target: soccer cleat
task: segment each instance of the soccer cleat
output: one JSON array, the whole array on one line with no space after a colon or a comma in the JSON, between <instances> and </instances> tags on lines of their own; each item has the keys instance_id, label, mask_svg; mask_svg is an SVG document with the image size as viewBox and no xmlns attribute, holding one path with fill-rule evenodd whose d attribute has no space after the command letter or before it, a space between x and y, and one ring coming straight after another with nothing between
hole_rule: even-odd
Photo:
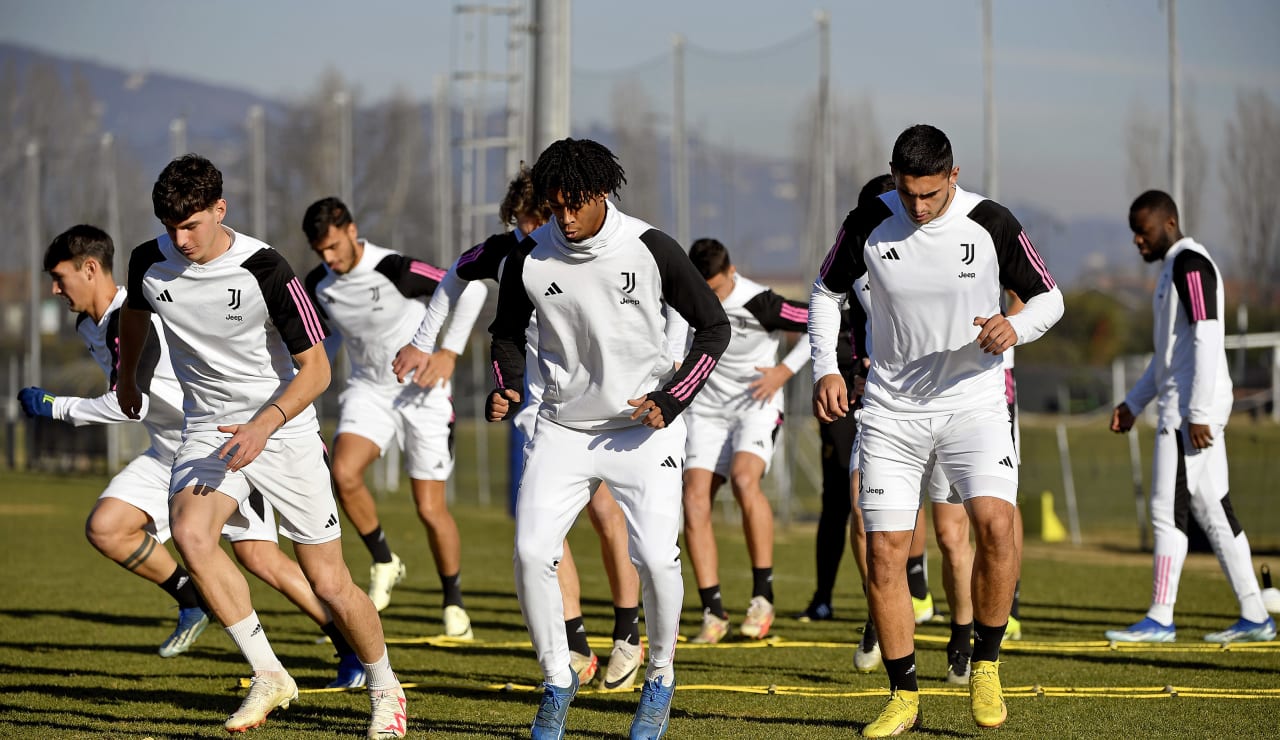
<instances>
[{"instance_id":1,"label":"soccer cleat","mask_svg":"<svg viewBox=\"0 0 1280 740\"><path fill-rule=\"evenodd\" d=\"M374 562L370 569L370 583L368 594L377 611L381 612L389 604L393 587L401 582L406 574L406 566L397 554L392 553L392 561L385 563Z\"/></svg>"},{"instance_id":2,"label":"soccer cleat","mask_svg":"<svg viewBox=\"0 0 1280 740\"><path fill-rule=\"evenodd\" d=\"M670 686L664 686L660 678L656 677L644 682L639 704L629 734L630 740L655 740L665 735L669 722L671 704L675 689L674 677Z\"/></svg>"},{"instance_id":3,"label":"soccer cleat","mask_svg":"<svg viewBox=\"0 0 1280 740\"><path fill-rule=\"evenodd\" d=\"M627 690L631 689L643 664L644 651L643 645L630 643L625 640L615 640L610 656L604 679L603 687L608 690Z\"/></svg>"},{"instance_id":4,"label":"soccer cleat","mask_svg":"<svg viewBox=\"0 0 1280 740\"><path fill-rule=\"evenodd\" d=\"M297 700L299 693L293 678L287 673L257 674L252 677L249 692L238 709L223 723L227 732L243 732L262 725L270 713L276 709L288 709L291 702Z\"/></svg>"},{"instance_id":5,"label":"soccer cleat","mask_svg":"<svg viewBox=\"0 0 1280 740\"><path fill-rule=\"evenodd\" d=\"M173 657L187 651L208 625L210 620L208 613L198 606L189 608L180 608L178 623L175 629L164 641L159 648L159 656L166 658Z\"/></svg>"},{"instance_id":6,"label":"soccer cleat","mask_svg":"<svg viewBox=\"0 0 1280 740\"><path fill-rule=\"evenodd\" d=\"M1203 638L1207 642L1217 643L1246 642L1264 642L1273 640L1276 636L1277 631L1274 619L1268 617L1264 622L1253 622L1242 618L1223 631L1208 634Z\"/></svg>"},{"instance_id":7,"label":"soccer cleat","mask_svg":"<svg viewBox=\"0 0 1280 740\"><path fill-rule=\"evenodd\" d=\"M827 603L815 601L811 601L807 608L797 615L796 619L803 623L807 623L817 621L825 621L833 619L833 611L831 606Z\"/></svg>"},{"instance_id":8,"label":"soccer cleat","mask_svg":"<svg viewBox=\"0 0 1280 740\"><path fill-rule=\"evenodd\" d=\"M704 609L702 626L699 634L690 641L695 644L717 644L724 638L728 631L730 623L727 617L723 618L713 615L709 609Z\"/></svg>"},{"instance_id":9,"label":"soccer cleat","mask_svg":"<svg viewBox=\"0 0 1280 740\"><path fill-rule=\"evenodd\" d=\"M948 667L945 679L948 683L963 685L969 684L970 670L970 662L971 656L959 651L948 651Z\"/></svg>"},{"instance_id":10,"label":"soccer cleat","mask_svg":"<svg viewBox=\"0 0 1280 740\"><path fill-rule=\"evenodd\" d=\"M889 701L879 716L862 730L862 736L868 738L880 738L900 735L921 726L922 717L919 707L919 692L899 689L891 694Z\"/></svg>"},{"instance_id":11,"label":"soccer cleat","mask_svg":"<svg viewBox=\"0 0 1280 740\"><path fill-rule=\"evenodd\" d=\"M1022 639L1022 633L1021 624L1019 619L1011 615L1009 616L1005 632L1002 639L1002 645L1008 641L1017 641Z\"/></svg>"},{"instance_id":12,"label":"soccer cleat","mask_svg":"<svg viewBox=\"0 0 1280 740\"><path fill-rule=\"evenodd\" d=\"M763 596L758 595L752 598L743 622L740 627L740 633L744 636L755 639L762 639L767 635L775 616L775 610L773 604Z\"/></svg>"},{"instance_id":13,"label":"soccer cleat","mask_svg":"<svg viewBox=\"0 0 1280 740\"><path fill-rule=\"evenodd\" d=\"M474 639L470 618L462 607L455 605L450 605L443 608L444 636L452 639L469 641Z\"/></svg>"},{"instance_id":14,"label":"soccer cleat","mask_svg":"<svg viewBox=\"0 0 1280 740\"><path fill-rule=\"evenodd\" d=\"M594 652L583 654L570 649L570 667L578 677L580 686L584 686L592 682L598 673L598 658Z\"/></svg>"},{"instance_id":15,"label":"soccer cleat","mask_svg":"<svg viewBox=\"0 0 1280 740\"><path fill-rule=\"evenodd\" d=\"M854 665L856 670L861 673L869 673L878 669L882 662L882 657L877 634L873 623L869 619L864 626L863 635L859 642L854 655Z\"/></svg>"},{"instance_id":16,"label":"soccer cleat","mask_svg":"<svg viewBox=\"0 0 1280 740\"><path fill-rule=\"evenodd\" d=\"M567 715L570 704L578 691L579 685L576 673L572 673L572 684L568 687L557 687L544 683L542 697L531 730L531 740L559 740L564 737Z\"/></svg>"},{"instance_id":17,"label":"soccer cleat","mask_svg":"<svg viewBox=\"0 0 1280 740\"><path fill-rule=\"evenodd\" d=\"M394 688L370 691L371 711L371 720L366 734L367 740L380 740L405 737L407 729L407 701L402 687L397 683Z\"/></svg>"},{"instance_id":18,"label":"soccer cleat","mask_svg":"<svg viewBox=\"0 0 1280 740\"><path fill-rule=\"evenodd\" d=\"M1108 640L1119 642L1150 642L1157 643L1174 642L1176 638L1176 629L1174 625L1163 625L1149 617L1145 618L1125 629L1106 631L1105 636Z\"/></svg>"},{"instance_id":19,"label":"soccer cleat","mask_svg":"<svg viewBox=\"0 0 1280 740\"><path fill-rule=\"evenodd\" d=\"M934 617L935 613L934 601L931 593L927 593L925 598L919 600L912 596L912 601L915 623L920 624L927 622Z\"/></svg>"},{"instance_id":20,"label":"soccer cleat","mask_svg":"<svg viewBox=\"0 0 1280 740\"><path fill-rule=\"evenodd\" d=\"M328 688L335 688L352 689L365 687L367 683L367 675L364 666L354 653L340 655L336 678L325 687Z\"/></svg>"},{"instance_id":21,"label":"soccer cleat","mask_svg":"<svg viewBox=\"0 0 1280 740\"><path fill-rule=\"evenodd\" d=\"M971 664L970 679L970 698L972 715L977 725L984 728L995 728L1001 726L1007 719L1007 707L1003 700L998 668L999 661L975 661Z\"/></svg>"}]
</instances>

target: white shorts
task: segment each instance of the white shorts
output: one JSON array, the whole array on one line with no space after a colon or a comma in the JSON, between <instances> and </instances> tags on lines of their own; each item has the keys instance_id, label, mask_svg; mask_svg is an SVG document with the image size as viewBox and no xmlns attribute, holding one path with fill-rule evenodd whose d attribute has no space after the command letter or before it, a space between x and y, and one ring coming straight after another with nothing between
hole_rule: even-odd
<instances>
[{"instance_id":1,"label":"white shorts","mask_svg":"<svg viewBox=\"0 0 1280 740\"><path fill-rule=\"evenodd\" d=\"M410 478L416 480L447 480L453 470L454 412L448 384L428 391L411 386L393 394L380 390L357 385L348 386L339 397L341 411L336 434L353 434L372 441L384 454L391 444L399 444L404 453L406 470Z\"/></svg>"},{"instance_id":2,"label":"white shorts","mask_svg":"<svg viewBox=\"0 0 1280 740\"><path fill-rule=\"evenodd\" d=\"M709 470L722 478L728 479L732 459L736 454L744 452L753 454L765 461L765 470L769 469L783 420L782 412L774 407L764 407L730 415L689 413L687 419L688 432L685 456L685 468Z\"/></svg>"},{"instance_id":3,"label":"white shorts","mask_svg":"<svg viewBox=\"0 0 1280 740\"><path fill-rule=\"evenodd\" d=\"M1162 425L1158 428L1153 450L1151 494L1151 507L1154 520L1171 525L1176 521L1181 521L1180 531L1187 532L1186 521L1190 511L1189 497L1199 496L1208 501L1219 501L1229 493L1229 476L1224 425L1210 425L1213 442L1208 448L1198 449L1189 443L1187 423L1178 426Z\"/></svg>"},{"instance_id":4,"label":"white shorts","mask_svg":"<svg viewBox=\"0 0 1280 740\"><path fill-rule=\"evenodd\" d=\"M913 529L921 498L935 466L956 491L961 502L977 496L993 496L1015 505L1018 480L1018 462L1010 431L1007 408L962 410L949 415L907 420L884 417L865 411L861 418L861 474L859 501L867 531L899 531Z\"/></svg>"},{"instance_id":5,"label":"white shorts","mask_svg":"<svg viewBox=\"0 0 1280 740\"><path fill-rule=\"evenodd\" d=\"M143 512L151 521L145 528L162 544L171 539L169 524L169 502L172 465L151 454L145 453L132 461L115 476L98 498L112 498L120 500ZM261 495L255 493L241 503L240 509L223 527L222 536L230 541L277 541L274 511Z\"/></svg>"},{"instance_id":6,"label":"white shorts","mask_svg":"<svg viewBox=\"0 0 1280 740\"><path fill-rule=\"evenodd\" d=\"M323 442L318 435L268 439L265 450L251 463L235 473L227 469L225 459L216 457L217 451L231 436L218 433L196 433L187 437L179 449L171 477L170 489L173 493L192 486L207 486L235 499L243 513L255 490L280 514L280 534L299 544L318 544L338 539L341 534L329 465Z\"/></svg>"}]
</instances>

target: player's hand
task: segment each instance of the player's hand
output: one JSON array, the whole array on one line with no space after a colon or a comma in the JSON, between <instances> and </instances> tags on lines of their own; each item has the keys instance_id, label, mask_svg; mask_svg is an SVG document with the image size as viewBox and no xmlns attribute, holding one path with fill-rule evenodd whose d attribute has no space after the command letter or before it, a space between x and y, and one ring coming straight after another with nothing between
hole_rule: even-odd
<instances>
[{"instance_id":1,"label":"player's hand","mask_svg":"<svg viewBox=\"0 0 1280 740\"><path fill-rule=\"evenodd\" d=\"M755 367L756 371L760 372L761 376L750 383L748 389L752 398L758 401L768 401L794 374L785 364L780 364L770 367Z\"/></svg>"},{"instance_id":2,"label":"player's hand","mask_svg":"<svg viewBox=\"0 0 1280 740\"><path fill-rule=\"evenodd\" d=\"M640 420L643 425L656 429L663 429L666 425L661 408L646 395L636 399L630 399L626 402L636 409L630 416L630 420Z\"/></svg>"},{"instance_id":3,"label":"player's hand","mask_svg":"<svg viewBox=\"0 0 1280 740\"><path fill-rule=\"evenodd\" d=\"M813 413L820 422L829 423L846 416L849 410L849 401L846 384L840 374L834 373L821 377L815 385L813 392Z\"/></svg>"},{"instance_id":4,"label":"player's hand","mask_svg":"<svg viewBox=\"0 0 1280 740\"><path fill-rule=\"evenodd\" d=\"M283 425L282 415L273 407L243 424L222 426L218 426L218 431L232 435L217 452L217 457L225 459L229 471L235 472L252 463L265 447L267 441L273 432Z\"/></svg>"},{"instance_id":5,"label":"player's hand","mask_svg":"<svg viewBox=\"0 0 1280 740\"><path fill-rule=\"evenodd\" d=\"M408 343L398 351L392 363L392 369L396 376L398 383L404 383L411 373L414 375L415 382L424 372L430 360L431 355Z\"/></svg>"},{"instance_id":6,"label":"player's hand","mask_svg":"<svg viewBox=\"0 0 1280 740\"><path fill-rule=\"evenodd\" d=\"M53 414L52 407L55 396L41 387L29 387L21 390L17 397L24 413L29 418L41 417L51 418Z\"/></svg>"},{"instance_id":7,"label":"player's hand","mask_svg":"<svg viewBox=\"0 0 1280 740\"><path fill-rule=\"evenodd\" d=\"M143 402L142 395L135 383L119 381L116 388L117 401L121 410L129 419L140 420L143 409Z\"/></svg>"},{"instance_id":8,"label":"player's hand","mask_svg":"<svg viewBox=\"0 0 1280 740\"><path fill-rule=\"evenodd\" d=\"M521 395L513 389L505 389L499 390L495 389L489 395L486 402L486 419L490 422L496 422L501 421L507 417L512 407L520 405Z\"/></svg>"},{"instance_id":9,"label":"player's hand","mask_svg":"<svg viewBox=\"0 0 1280 740\"><path fill-rule=\"evenodd\" d=\"M1016 344L1018 337L1016 331L1003 314L998 313L990 317L984 318L979 316L974 318L973 325L982 328L976 340L985 353L998 355Z\"/></svg>"},{"instance_id":10,"label":"player's hand","mask_svg":"<svg viewBox=\"0 0 1280 740\"><path fill-rule=\"evenodd\" d=\"M1189 423L1188 428L1188 436L1193 447L1197 449L1204 449L1210 447L1213 442L1213 436L1209 426L1204 424Z\"/></svg>"},{"instance_id":11,"label":"player's hand","mask_svg":"<svg viewBox=\"0 0 1280 740\"><path fill-rule=\"evenodd\" d=\"M1133 426L1135 421L1135 417L1133 413L1126 403L1122 402L1115 407L1112 416L1110 426L1111 431L1118 433L1127 433Z\"/></svg>"},{"instance_id":12,"label":"player's hand","mask_svg":"<svg viewBox=\"0 0 1280 740\"><path fill-rule=\"evenodd\" d=\"M854 385L850 396L855 404L865 393L867 377L871 362L869 358L862 358L860 361L860 366L854 377Z\"/></svg>"}]
</instances>

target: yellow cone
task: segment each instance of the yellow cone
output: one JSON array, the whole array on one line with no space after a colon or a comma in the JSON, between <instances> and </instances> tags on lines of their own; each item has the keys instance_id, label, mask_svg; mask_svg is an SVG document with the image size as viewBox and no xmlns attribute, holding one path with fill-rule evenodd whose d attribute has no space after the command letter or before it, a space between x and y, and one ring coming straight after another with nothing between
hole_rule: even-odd
<instances>
[{"instance_id":1,"label":"yellow cone","mask_svg":"<svg viewBox=\"0 0 1280 740\"><path fill-rule=\"evenodd\" d=\"M1042 496L1042 514L1041 539L1045 542L1057 542L1066 541L1068 532L1054 511L1052 491L1043 491Z\"/></svg>"}]
</instances>

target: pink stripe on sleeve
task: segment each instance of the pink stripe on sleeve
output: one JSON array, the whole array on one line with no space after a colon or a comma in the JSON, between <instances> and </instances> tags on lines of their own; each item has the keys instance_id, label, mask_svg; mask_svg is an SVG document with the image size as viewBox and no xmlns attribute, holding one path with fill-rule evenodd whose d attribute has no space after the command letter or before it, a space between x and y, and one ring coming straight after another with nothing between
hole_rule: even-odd
<instances>
[{"instance_id":1,"label":"pink stripe on sleeve","mask_svg":"<svg viewBox=\"0 0 1280 740\"><path fill-rule=\"evenodd\" d=\"M460 266L463 265L468 264L478 259L483 254L483 243L472 248L459 257L456 264Z\"/></svg>"},{"instance_id":2,"label":"pink stripe on sleeve","mask_svg":"<svg viewBox=\"0 0 1280 740\"><path fill-rule=\"evenodd\" d=\"M1201 276L1200 272L1188 272L1186 276L1188 290L1191 306L1191 319L1193 322L1207 319L1207 311L1205 301Z\"/></svg>"},{"instance_id":3,"label":"pink stripe on sleeve","mask_svg":"<svg viewBox=\"0 0 1280 740\"><path fill-rule=\"evenodd\" d=\"M411 260L409 270L412 273L424 276L437 282L440 282L446 273L446 271L423 262L415 260Z\"/></svg>"},{"instance_id":4,"label":"pink stripe on sleeve","mask_svg":"<svg viewBox=\"0 0 1280 740\"><path fill-rule=\"evenodd\" d=\"M842 227L836 238L835 242L831 248L820 269L820 276L824 281L833 262L834 258L842 243L845 235L845 231Z\"/></svg>"},{"instance_id":5,"label":"pink stripe on sleeve","mask_svg":"<svg viewBox=\"0 0 1280 740\"><path fill-rule=\"evenodd\" d=\"M798 323L807 323L808 310L803 308L796 307L788 304L783 304L780 312L781 318Z\"/></svg>"},{"instance_id":6,"label":"pink stripe on sleeve","mask_svg":"<svg viewBox=\"0 0 1280 740\"><path fill-rule=\"evenodd\" d=\"M703 355L695 365L693 371L682 381L670 391L674 397L683 402L688 400L709 375L716 363L709 355Z\"/></svg>"},{"instance_id":7,"label":"pink stripe on sleeve","mask_svg":"<svg viewBox=\"0 0 1280 740\"><path fill-rule=\"evenodd\" d=\"M492 365L495 381L499 389L505 389L505 387L502 374L497 361L493 361Z\"/></svg>"},{"instance_id":8,"label":"pink stripe on sleeve","mask_svg":"<svg viewBox=\"0 0 1280 740\"><path fill-rule=\"evenodd\" d=\"M1045 264L1027 236L1024 231L1019 234L1018 238L1028 259L1037 272L1041 277L1046 288L1053 289L1056 285Z\"/></svg>"},{"instance_id":9,"label":"pink stripe on sleeve","mask_svg":"<svg viewBox=\"0 0 1280 740\"><path fill-rule=\"evenodd\" d=\"M301 319L309 339L313 345L322 342L325 337L323 325L318 316L315 308L298 278L294 277L287 285L289 291L294 301L296 309Z\"/></svg>"}]
</instances>

